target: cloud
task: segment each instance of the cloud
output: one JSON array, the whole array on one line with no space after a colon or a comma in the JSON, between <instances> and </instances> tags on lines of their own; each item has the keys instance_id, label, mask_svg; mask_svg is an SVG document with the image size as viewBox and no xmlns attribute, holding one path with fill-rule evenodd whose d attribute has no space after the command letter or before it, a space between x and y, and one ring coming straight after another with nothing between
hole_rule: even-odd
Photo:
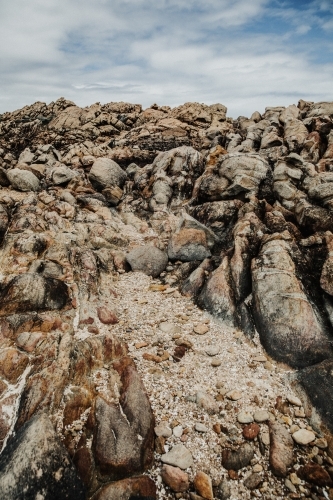
<instances>
[{"instance_id":1,"label":"cloud","mask_svg":"<svg viewBox=\"0 0 333 500\"><path fill-rule=\"evenodd\" d=\"M98 101L128 100L148 106L153 103L176 105L192 100L209 103L221 102L229 107L229 116L248 115L255 109L263 110L266 105L288 104L302 98L314 100L331 99L332 65L323 58L323 53L329 54L333 43L327 27L333 22L333 11L331 2L316 0L299 8L299 1L258 0L158 0L84 0L29 0L17 0L1 6L0 33L0 54L2 69L0 77L0 112L12 110L37 100L51 101L63 96L85 106Z\"/></svg>"}]
</instances>

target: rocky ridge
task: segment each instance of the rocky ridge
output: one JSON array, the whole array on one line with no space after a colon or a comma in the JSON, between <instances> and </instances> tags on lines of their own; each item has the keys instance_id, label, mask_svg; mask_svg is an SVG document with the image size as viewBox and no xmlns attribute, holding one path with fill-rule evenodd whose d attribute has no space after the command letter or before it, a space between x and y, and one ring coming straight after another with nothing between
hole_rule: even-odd
<instances>
[{"instance_id":1,"label":"rocky ridge","mask_svg":"<svg viewBox=\"0 0 333 500\"><path fill-rule=\"evenodd\" d=\"M332 380L333 285L333 104L300 101L297 106L267 108L262 116L257 111L249 118L228 119L226 106L188 103L173 109L155 105L147 109L127 103L96 104L83 109L62 98L49 105L38 103L0 116L0 236L1 240L0 337L0 491L6 498L29 498L32 494L47 498L124 499L137 496L167 498L245 498L252 496L329 498L331 483ZM168 393L167 379L181 387L165 399L159 385ZM267 391L268 400L262 401L258 392ZM22 449L27 450L28 462L22 461ZM195 451L202 446L202 456Z\"/></svg>"}]
</instances>

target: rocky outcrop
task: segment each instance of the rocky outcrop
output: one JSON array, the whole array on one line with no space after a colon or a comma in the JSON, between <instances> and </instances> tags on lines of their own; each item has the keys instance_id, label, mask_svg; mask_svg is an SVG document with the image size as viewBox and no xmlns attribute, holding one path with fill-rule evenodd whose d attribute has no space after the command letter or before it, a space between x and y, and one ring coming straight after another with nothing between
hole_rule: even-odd
<instances>
[{"instance_id":1,"label":"rocky outcrop","mask_svg":"<svg viewBox=\"0 0 333 500\"><path fill-rule=\"evenodd\" d=\"M68 473L81 493L82 480L88 498L128 498L131 494L155 496L154 486L142 473L152 464L154 418L147 395L126 346L113 335L114 325L123 326L123 320L114 304L112 282L126 272L141 271L155 279L151 285L169 295L175 287L232 328L239 328L251 339L257 330L268 355L297 369L299 380L332 429L332 398L329 389L333 319L332 257L333 209L333 104L301 101L295 106L266 108L265 113L254 112L251 117L227 118L224 105L189 103L173 108L154 105L144 111L140 105L125 103L95 104L84 109L62 98L48 105L39 102L10 113L2 113L0 123L0 362L0 441L4 448L2 454L15 471L23 471L27 461L17 465L11 442L20 450L36 419L42 418L51 441L60 438L62 452L69 456L62 478ZM290 459L278 463L279 445L272 443L271 464L278 475L285 476ZM232 469L241 469L244 462L224 449L223 462ZM190 347L188 340L174 338L180 341L172 359L178 363ZM66 498L66 482L54 485L50 478L49 487ZM36 496L41 484L38 477L31 477L31 490ZM163 350L154 358L158 363L167 358ZM196 334L205 331L205 325L198 326ZM217 348L222 348L223 339L216 339ZM1 477L8 478L4 464ZM12 482L0 478L0 485Z\"/></svg>"}]
</instances>

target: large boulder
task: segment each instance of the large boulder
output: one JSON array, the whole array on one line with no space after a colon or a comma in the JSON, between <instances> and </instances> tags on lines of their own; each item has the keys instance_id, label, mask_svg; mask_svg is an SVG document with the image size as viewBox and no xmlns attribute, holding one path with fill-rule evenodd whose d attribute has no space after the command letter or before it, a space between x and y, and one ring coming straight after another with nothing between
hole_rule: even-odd
<instances>
[{"instance_id":1,"label":"large boulder","mask_svg":"<svg viewBox=\"0 0 333 500\"><path fill-rule=\"evenodd\" d=\"M168 260L166 253L155 247L150 245L145 245L140 247L135 248L126 255L126 259L128 263L133 271L141 271L146 274L155 277L159 276L161 272L163 272L167 266Z\"/></svg>"},{"instance_id":2,"label":"large boulder","mask_svg":"<svg viewBox=\"0 0 333 500\"><path fill-rule=\"evenodd\" d=\"M0 457L0 497L4 499L29 499L46 498L50 500L68 499L85 500L86 494L83 484L79 478L75 469L65 448L57 436L49 418L44 414L39 414L34 417L22 427L8 443Z\"/></svg>"},{"instance_id":3,"label":"large boulder","mask_svg":"<svg viewBox=\"0 0 333 500\"><path fill-rule=\"evenodd\" d=\"M94 163L91 169L88 177L91 182L93 186L100 190L111 187L117 186L122 188L127 178L126 172L114 161L108 158L98 158Z\"/></svg>"},{"instance_id":4,"label":"large boulder","mask_svg":"<svg viewBox=\"0 0 333 500\"><path fill-rule=\"evenodd\" d=\"M234 294L232 286L232 281L230 267L230 263L228 257L226 256L219 267L212 273L209 279L203 288L198 300L199 304L224 322L229 326L233 327L237 326L237 320L235 300Z\"/></svg>"},{"instance_id":5,"label":"large boulder","mask_svg":"<svg viewBox=\"0 0 333 500\"><path fill-rule=\"evenodd\" d=\"M38 191L40 187L40 183L37 177L30 171L24 170L17 168L7 171L7 177L9 181L13 188L22 191Z\"/></svg>"},{"instance_id":6,"label":"large boulder","mask_svg":"<svg viewBox=\"0 0 333 500\"><path fill-rule=\"evenodd\" d=\"M60 309L65 306L69 299L69 294L67 285L63 282L57 279L51 278L46 278L37 273L26 273L13 278L8 284L1 289L0 294L0 316L8 314L51 309Z\"/></svg>"},{"instance_id":7,"label":"large boulder","mask_svg":"<svg viewBox=\"0 0 333 500\"><path fill-rule=\"evenodd\" d=\"M331 353L330 341L316 307L312 304L295 272L295 267L292 257L292 240L288 232L280 234L275 234L265 237L258 258L252 260L253 303L255 323L264 347L271 356L296 368L301 368L321 361L327 358Z\"/></svg>"}]
</instances>

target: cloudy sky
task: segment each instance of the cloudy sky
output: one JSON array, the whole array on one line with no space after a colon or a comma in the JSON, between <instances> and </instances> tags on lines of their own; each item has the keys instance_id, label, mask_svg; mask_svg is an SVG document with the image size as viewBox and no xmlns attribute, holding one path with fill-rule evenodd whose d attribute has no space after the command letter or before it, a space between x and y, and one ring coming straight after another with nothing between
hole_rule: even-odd
<instances>
[{"instance_id":1,"label":"cloudy sky","mask_svg":"<svg viewBox=\"0 0 333 500\"><path fill-rule=\"evenodd\" d=\"M0 112L11 111L38 100L48 103L62 96L83 107L96 102L124 101L140 103L147 107L154 103L173 106L189 101L197 101L209 104L219 102L228 106L228 116L249 115L255 110L263 111L265 106L294 104L301 98L314 101L333 100L333 0L45 0L0 0Z\"/></svg>"}]
</instances>

